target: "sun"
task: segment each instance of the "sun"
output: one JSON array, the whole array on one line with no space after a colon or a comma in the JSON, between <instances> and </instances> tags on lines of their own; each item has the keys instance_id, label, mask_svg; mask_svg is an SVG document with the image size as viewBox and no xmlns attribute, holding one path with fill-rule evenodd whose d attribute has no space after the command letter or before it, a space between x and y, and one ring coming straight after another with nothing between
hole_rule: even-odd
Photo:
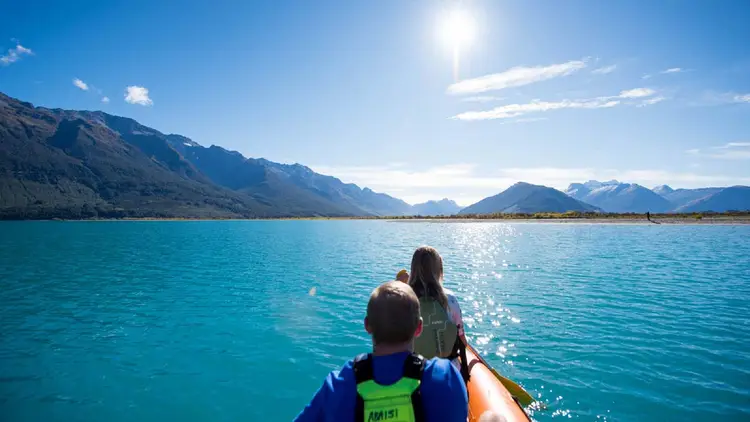
<instances>
[{"instance_id":1,"label":"sun","mask_svg":"<svg viewBox=\"0 0 750 422\"><path fill-rule=\"evenodd\" d=\"M475 32L475 25L474 20L470 13L463 9L452 9L444 14L441 18L439 29L439 35L445 45L453 50L469 47L474 38Z\"/></svg>"},{"instance_id":2,"label":"sun","mask_svg":"<svg viewBox=\"0 0 750 422\"><path fill-rule=\"evenodd\" d=\"M450 51L453 61L453 72L454 80L458 81L459 75L460 59L462 52L468 49L471 45L474 39L476 26L473 16L465 9L456 8L445 12L440 17L438 27L438 35L442 42Z\"/></svg>"}]
</instances>

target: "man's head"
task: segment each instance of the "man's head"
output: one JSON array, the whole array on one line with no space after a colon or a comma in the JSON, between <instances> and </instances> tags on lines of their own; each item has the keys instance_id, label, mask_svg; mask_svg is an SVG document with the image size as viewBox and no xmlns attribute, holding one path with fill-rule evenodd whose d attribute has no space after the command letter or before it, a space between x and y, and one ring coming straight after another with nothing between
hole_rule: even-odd
<instances>
[{"instance_id":1,"label":"man's head","mask_svg":"<svg viewBox=\"0 0 750 422\"><path fill-rule=\"evenodd\" d=\"M367 332L371 334L375 345L399 345L409 343L422 332L422 320L420 316L419 300L413 290L405 283L398 281L390 281L382 284L373 291L370 297L367 308L367 315L365 319L365 325Z\"/></svg>"}]
</instances>

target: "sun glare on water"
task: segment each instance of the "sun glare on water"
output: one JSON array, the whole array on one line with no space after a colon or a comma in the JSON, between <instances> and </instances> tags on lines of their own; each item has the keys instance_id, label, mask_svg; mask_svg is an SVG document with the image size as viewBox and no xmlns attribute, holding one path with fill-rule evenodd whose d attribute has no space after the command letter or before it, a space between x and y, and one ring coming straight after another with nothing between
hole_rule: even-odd
<instances>
[{"instance_id":1,"label":"sun glare on water","mask_svg":"<svg viewBox=\"0 0 750 422\"><path fill-rule=\"evenodd\" d=\"M465 9L456 8L445 12L440 18L438 30L438 35L445 46L449 48L453 56L453 66L454 80L458 80L460 60L461 53L470 47L473 41L475 34L475 24L473 16Z\"/></svg>"}]
</instances>

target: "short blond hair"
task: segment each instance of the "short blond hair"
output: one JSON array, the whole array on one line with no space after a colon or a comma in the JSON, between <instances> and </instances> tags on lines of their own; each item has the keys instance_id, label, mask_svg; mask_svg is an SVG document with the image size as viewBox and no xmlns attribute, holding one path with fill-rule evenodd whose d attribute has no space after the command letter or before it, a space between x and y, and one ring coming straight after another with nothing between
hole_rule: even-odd
<instances>
[{"instance_id":1,"label":"short blond hair","mask_svg":"<svg viewBox=\"0 0 750 422\"><path fill-rule=\"evenodd\" d=\"M374 344L401 344L412 340L419 325L420 317L420 311L419 300L411 287L399 281L389 281L380 285L371 293L367 308L367 317Z\"/></svg>"}]
</instances>

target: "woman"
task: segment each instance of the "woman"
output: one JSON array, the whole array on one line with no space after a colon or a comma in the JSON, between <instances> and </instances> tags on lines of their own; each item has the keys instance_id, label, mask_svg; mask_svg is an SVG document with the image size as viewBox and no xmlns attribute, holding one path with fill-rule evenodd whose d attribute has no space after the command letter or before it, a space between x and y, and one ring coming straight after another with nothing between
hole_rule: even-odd
<instances>
[{"instance_id":1,"label":"woman","mask_svg":"<svg viewBox=\"0 0 750 422\"><path fill-rule=\"evenodd\" d=\"M423 319L423 333L415 341L415 352L421 354L426 358L437 356L452 359L455 363L461 349L467 344L465 337L462 319L462 313L456 296L442 286L443 278L443 264L441 256L436 249L428 246L422 246L415 251L411 263L411 269L408 283L420 299L421 315Z\"/></svg>"}]
</instances>

